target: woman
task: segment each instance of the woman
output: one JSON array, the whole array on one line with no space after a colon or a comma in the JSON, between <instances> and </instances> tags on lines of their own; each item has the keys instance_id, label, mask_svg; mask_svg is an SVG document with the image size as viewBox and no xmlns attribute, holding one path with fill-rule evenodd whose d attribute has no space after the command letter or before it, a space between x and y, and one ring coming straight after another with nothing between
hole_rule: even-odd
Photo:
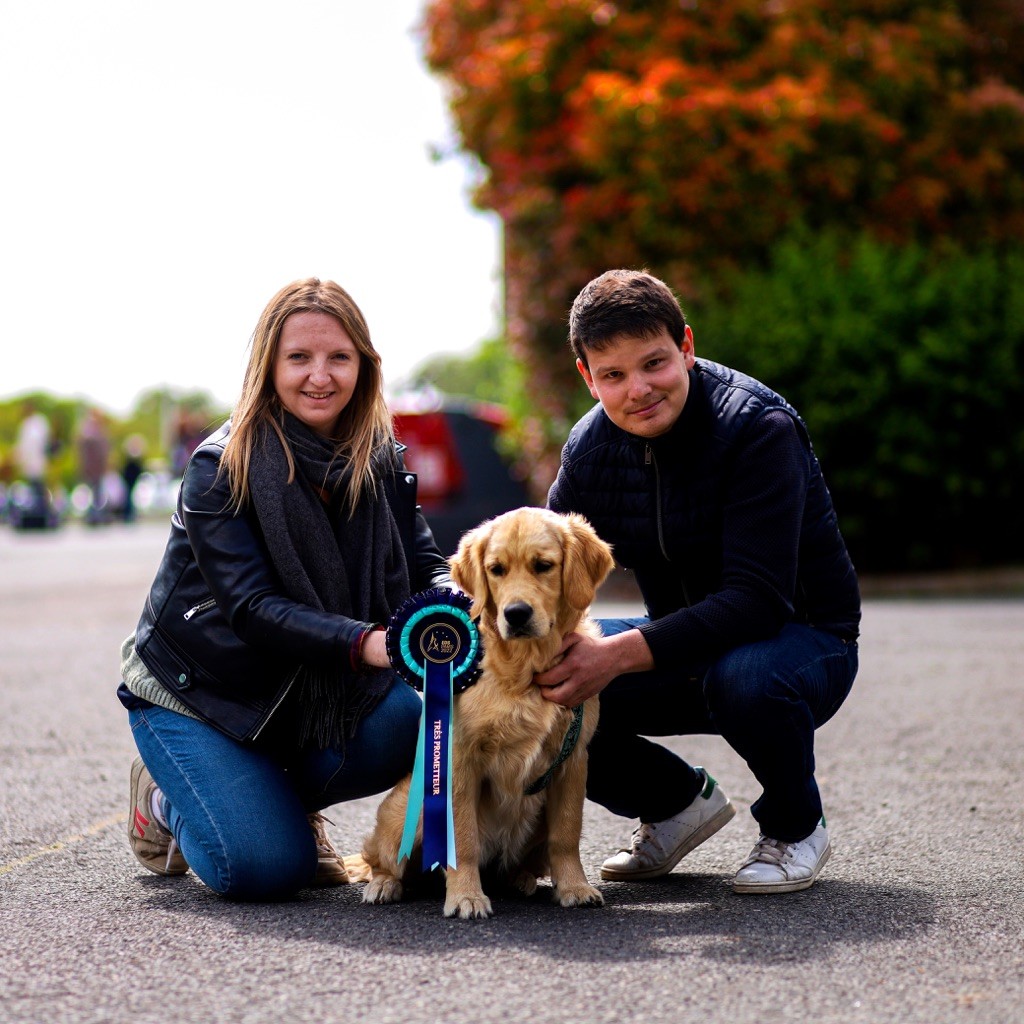
<instances>
[{"instance_id":1,"label":"woman","mask_svg":"<svg viewBox=\"0 0 1024 1024\"><path fill-rule=\"evenodd\" d=\"M237 899L281 899L308 885L347 882L343 864L326 838L321 808L386 790L411 769L421 705L417 694L390 671L382 627L390 614L412 591L448 583L448 567L415 503L415 478L404 470L383 394L380 361L361 312L348 294L335 283L306 279L284 287L265 308L254 334L241 397L230 421L196 448L184 475L167 547L137 628L122 649L124 683L119 689L141 757L132 767L129 833L132 850L145 867L159 874L183 874L190 866L211 889Z\"/></svg>"}]
</instances>

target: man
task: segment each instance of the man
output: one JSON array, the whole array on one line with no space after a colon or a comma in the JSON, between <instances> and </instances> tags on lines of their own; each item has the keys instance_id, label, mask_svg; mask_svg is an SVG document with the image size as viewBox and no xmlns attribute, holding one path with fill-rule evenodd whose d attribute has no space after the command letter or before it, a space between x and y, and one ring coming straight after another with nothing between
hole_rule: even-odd
<instances>
[{"instance_id":1,"label":"man","mask_svg":"<svg viewBox=\"0 0 1024 1024\"><path fill-rule=\"evenodd\" d=\"M602 864L602 878L629 881L660 877L730 820L735 809L711 776L644 736L718 733L744 758L763 790L750 809L762 833L732 882L735 892L784 893L812 886L832 851L814 775L814 730L832 717L849 692L858 666L859 588L806 427L786 400L749 376L695 357L693 334L672 291L645 271L612 270L591 281L576 298L570 314L570 341L580 373L598 404L571 429L548 501L550 509L583 513L613 549L620 564L633 570L649 615L644 618L604 621L605 637L567 636L563 661L535 679L548 699L571 707L600 692L602 717L590 750L588 796L615 813L640 819L629 847Z\"/></svg>"}]
</instances>

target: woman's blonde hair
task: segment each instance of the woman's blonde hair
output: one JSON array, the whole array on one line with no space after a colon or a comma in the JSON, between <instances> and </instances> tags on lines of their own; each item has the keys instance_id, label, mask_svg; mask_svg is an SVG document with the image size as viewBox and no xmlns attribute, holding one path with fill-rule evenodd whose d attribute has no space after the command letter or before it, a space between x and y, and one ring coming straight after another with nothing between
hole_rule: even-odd
<instances>
[{"instance_id":1,"label":"woman's blonde hair","mask_svg":"<svg viewBox=\"0 0 1024 1024\"><path fill-rule=\"evenodd\" d=\"M268 424L278 433L288 462L290 483L295 477L295 460L282 428L283 410L274 388L273 374L283 323L293 313L316 311L335 317L347 333L360 353L359 370L355 391L338 420L336 457L350 460L352 471L347 503L351 515L364 491L377 492L372 463L375 451L394 442L392 420L384 398L379 354L373 347L364 315L349 294L335 282L309 278L289 283L274 296L263 311L251 339L249 357L240 398L232 415L231 429L221 464L230 485L232 508L241 509L248 501L250 460L262 424Z\"/></svg>"}]
</instances>

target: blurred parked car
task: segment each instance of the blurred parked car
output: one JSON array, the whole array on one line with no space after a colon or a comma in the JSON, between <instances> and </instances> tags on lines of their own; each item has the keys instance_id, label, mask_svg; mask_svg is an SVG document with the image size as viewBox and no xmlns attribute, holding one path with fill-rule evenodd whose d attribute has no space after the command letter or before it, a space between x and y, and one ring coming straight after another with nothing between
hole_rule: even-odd
<instances>
[{"instance_id":1,"label":"blurred parked car","mask_svg":"<svg viewBox=\"0 0 1024 1024\"><path fill-rule=\"evenodd\" d=\"M454 554L462 533L486 519L523 505L531 504L524 484L513 477L497 446L497 440L509 417L500 407L486 403L448 398L432 391L397 397L390 402L398 439L407 446L404 462L418 476L418 499L441 550L447 555Z\"/></svg>"}]
</instances>

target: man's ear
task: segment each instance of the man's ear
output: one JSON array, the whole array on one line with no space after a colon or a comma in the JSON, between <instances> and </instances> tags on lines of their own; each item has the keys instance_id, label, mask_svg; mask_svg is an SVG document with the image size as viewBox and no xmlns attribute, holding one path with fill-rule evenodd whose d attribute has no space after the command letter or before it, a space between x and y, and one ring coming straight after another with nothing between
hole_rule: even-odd
<instances>
[{"instance_id":1,"label":"man's ear","mask_svg":"<svg viewBox=\"0 0 1024 1024\"><path fill-rule=\"evenodd\" d=\"M596 400L600 399L594 385L592 376L588 368L580 358L576 359L576 367L586 383L591 395Z\"/></svg>"},{"instance_id":2,"label":"man's ear","mask_svg":"<svg viewBox=\"0 0 1024 1024\"><path fill-rule=\"evenodd\" d=\"M695 347L693 333L689 324L685 325L684 337L681 343L680 348L684 358L684 363L687 370L691 369L695 360Z\"/></svg>"}]
</instances>

